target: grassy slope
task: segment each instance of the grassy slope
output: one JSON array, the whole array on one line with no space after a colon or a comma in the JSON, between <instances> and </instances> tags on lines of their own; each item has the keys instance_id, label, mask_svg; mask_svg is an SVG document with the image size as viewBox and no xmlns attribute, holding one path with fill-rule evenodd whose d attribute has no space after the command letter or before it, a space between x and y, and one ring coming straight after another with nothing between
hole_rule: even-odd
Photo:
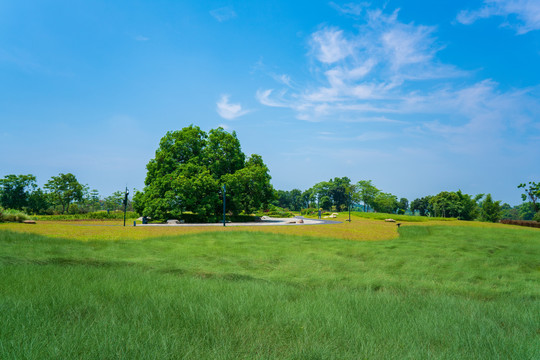
<instances>
[{"instance_id":1,"label":"grassy slope","mask_svg":"<svg viewBox=\"0 0 540 360\"><path fill-rule=\"evenodd\" d=\"M531 359L540 357L540 232L532 229L431 226L401 228L400 239L381 242L353 242L335 239L243 232L208 233L133 241L73 241L5 231L0 233L0 358L130 358L371 358L504 358Z\"/></svg>"}]
</instances>

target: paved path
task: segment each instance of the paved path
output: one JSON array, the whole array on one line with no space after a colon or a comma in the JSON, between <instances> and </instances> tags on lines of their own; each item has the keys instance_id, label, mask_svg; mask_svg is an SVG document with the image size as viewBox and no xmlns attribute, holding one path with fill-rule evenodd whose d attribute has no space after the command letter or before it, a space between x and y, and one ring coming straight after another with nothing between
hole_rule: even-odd
<instances>
[{"instance_id":1,"label":"paved path","mask_svg":"<svg viewBox=\"0 0 540 360\"><path fill-rule=\"evenodd\" d=\"M226 223L226 226L290 226L313 225L336 224L342 222L338 221L311 219L306 219L301 216L297 216L293 218L272 218L266 217L258 222L231 222ZM212 226L223 226L222 222L217 223L193 223L171 224L137 224L137 226L170 227L189 227ZM297 223L301 218L304 223Z\"/></svg>"}]
</instances>

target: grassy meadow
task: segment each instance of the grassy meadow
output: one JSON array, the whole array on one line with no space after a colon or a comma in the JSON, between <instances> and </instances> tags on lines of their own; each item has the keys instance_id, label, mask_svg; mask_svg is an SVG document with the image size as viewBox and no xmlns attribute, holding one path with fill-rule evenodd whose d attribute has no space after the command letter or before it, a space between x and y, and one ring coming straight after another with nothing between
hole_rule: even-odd
<instances>
[{"instance_id":1,"label":"grassy meadow","mask_svg":"<svg viewBox=\"0 0 540 360\"><path fill-rule=\"evenodd\" d=\"M540 230L495 224L434 221L404 224L399 230L396 225L378 220L355 217L352 223L320 226L230 227L201 228L195 227L165 228L121 227L118 222L40 222L36 225L2 224L0 230L0 359L56 359L61 358L110 359L461 359L540 359Z\"/></svg>"}]
</instances>

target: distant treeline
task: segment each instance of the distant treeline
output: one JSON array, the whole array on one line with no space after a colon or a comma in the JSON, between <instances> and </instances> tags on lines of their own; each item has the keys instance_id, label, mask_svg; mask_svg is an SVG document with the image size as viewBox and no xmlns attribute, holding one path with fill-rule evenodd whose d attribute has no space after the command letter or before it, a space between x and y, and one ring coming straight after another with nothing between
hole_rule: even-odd
<instances>
[{"instance_id":1,"label":"distant treeline","mask_svg":"<svg viewBox=\"0 0 540 360\"><path fill-rule=\"evenodd\" d=\"M81 184L74 175L70 173L65 174L61 173L57 176L54 176L44 185L43 189L37 186L36 177L30 174L26 175L6 175L0 182L0 206L6 209L18 210L33 215L76 214L83 214L101 211L107 211L111 212L124 209L125 191L117 191L103 199L95 188L90 190L89 186ZM133 210L128 198L127 211Z\"/></svg>"},{"instance_id":2,"label":"distant treeline","mask_svg":"<svg viewBox=\"0 0 540 360\"><path fill-rule=\"evenodd\" d=\"M371 180L363 180L353 183L348 177L343 177L321 182L304 191L294 189L289 191L277 190L274 205L294 211L299 211L306 208L322 209L328 211L344 211L350 208L357 211L399 214L406 214L447 218L457 218L463 220L478 220L495 222L501 219L526 220L535 220L540 221L540 214L537 201L540 194L540 183L521 184L517 187L524 189L523 204L513 207L508 204L493 200L491 194L480 194L473 196L459 191L444 191L434 195L429 195L410 201L405 198L399 198L395 195L384 192L376 187Z\"/></svg>"}]
</instances>

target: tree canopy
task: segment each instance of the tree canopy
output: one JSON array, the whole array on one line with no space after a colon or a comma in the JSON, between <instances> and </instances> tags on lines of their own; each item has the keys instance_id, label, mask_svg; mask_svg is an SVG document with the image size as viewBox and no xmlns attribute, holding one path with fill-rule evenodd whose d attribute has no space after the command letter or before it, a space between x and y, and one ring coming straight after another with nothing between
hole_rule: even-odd
<instances>
[{"instance_id":1,"label":"tree canopy","mask_svg":"<svg viewBox=\"0 0 540 360\"><path fill-rule=\"evenodd\" d=\"M222 187L226 186L228 210L233 214L250 213L265 206L273 199L274 191L270 183L269 170L259 155L252 155L247 161L235 132L229 133L222 128L212 129L208 134L196 126L191 125L180 130L168 132L161 140L155 156L147 165L147 174L143 191L135 193L134 208L141 214L156 219L164 219L172 217L179 217L187 211L209 218L221 212Z\"/></svg>"}]
</instances>

